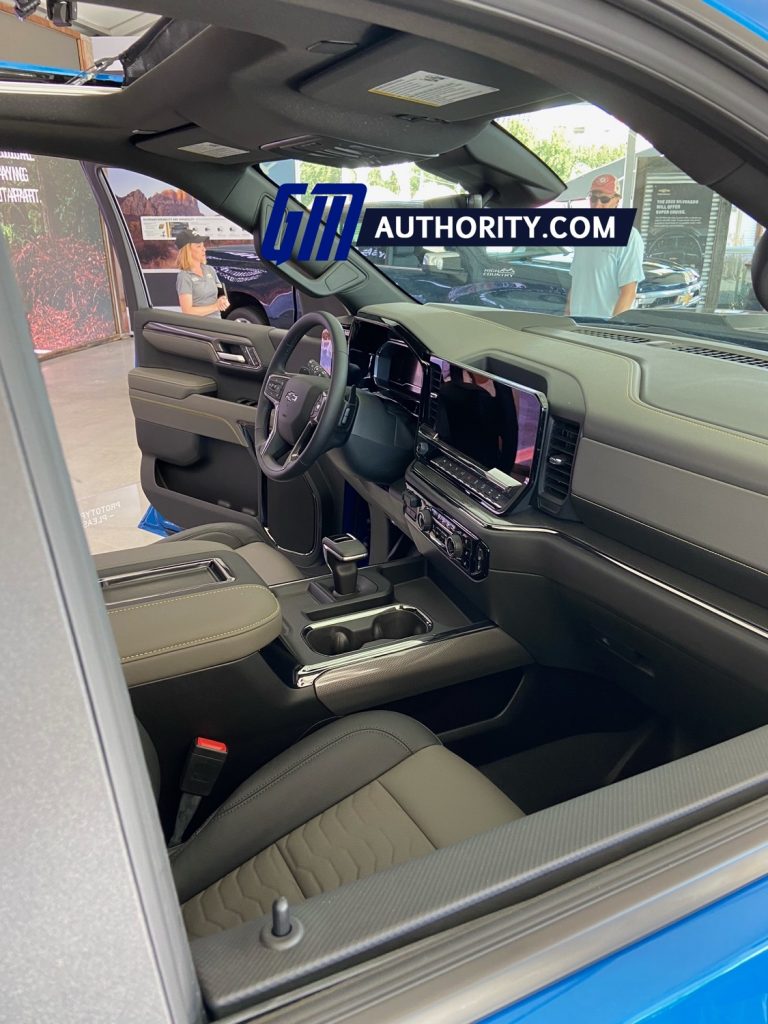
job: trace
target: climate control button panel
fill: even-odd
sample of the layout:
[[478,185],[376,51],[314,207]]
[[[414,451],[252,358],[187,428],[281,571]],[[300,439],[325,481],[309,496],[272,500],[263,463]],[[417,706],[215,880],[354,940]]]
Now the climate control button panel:
[[486,577],[489,569],[489,551],[485,544],[454,520],[440,507],[427,500],[410,488],[406,488],[403,497],[404,515],[437,547],[444,553],[446,557],[470,577],[478,580]]

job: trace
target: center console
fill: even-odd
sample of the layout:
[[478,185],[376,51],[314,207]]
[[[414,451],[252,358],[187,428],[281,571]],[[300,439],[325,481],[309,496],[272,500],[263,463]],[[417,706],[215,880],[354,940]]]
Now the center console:
[[247,563],[231,550],[199,552],[207,546],[194,541],[155,546],[96,556],[100,583],[126,680],[130,687],[145,685],[170,677],[204,671],[257,653],[280,633],[281,621],[279,602]]
[[324,706],[336,714],[345,714],[488,675],[523,663],[527,656],[519,644],[473,608],[457,593],[446,594],[444,586],[432,577],[426,559],[417,557],[360,569],[356,592],[327,601],[328,583],[323,580],[295,581],[273,587],[282,609],[283,628],[280,640],[265,651],[267,662],[286,684],[302,689],[311,687]]

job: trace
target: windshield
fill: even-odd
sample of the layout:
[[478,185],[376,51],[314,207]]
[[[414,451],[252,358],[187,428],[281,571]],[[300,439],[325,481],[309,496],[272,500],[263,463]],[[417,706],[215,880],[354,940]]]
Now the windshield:
[[[768,317],[753,292],[750,276],[752,255],[764,228],[706,186],[696,183],[643,139],[596,106],[580,103],[497,120],[499,125],[532,150],[566,182],[566,189],[551,206],[563,208],[633,207],[638,211],[628,247],[508,246],[362,246],[358,250],[415,300],[557,315],[569,314],[579,322],[633,326],[656,332],[693,335],[768,349]],[[342,169],[294,161],[284,161],[263,167],[277,181],[364,183],[367,187],[367,207],[439,205],[439,199],[462,190],[409,162],[389,167]]]

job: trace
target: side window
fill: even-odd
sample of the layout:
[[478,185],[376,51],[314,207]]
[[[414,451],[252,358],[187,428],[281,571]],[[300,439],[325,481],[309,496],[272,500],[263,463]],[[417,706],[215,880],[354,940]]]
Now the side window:
[[230,303],[226,316],[247,322],[287,327],[294,321],[295,302],[292,288],[256,256],[251,233],[216,213],[192,195],[172,185],[138,173],[116,168],[105,168],[105,177],[127,226],[143,273],[152,306],[175,311],[180,309],[176,285],[178,272],[176,236],[183,230],[190,230],[206,239],[206,262],[213,267],[224,286]]
[[[500,119],[500,125],[532,150],[566,182],[566,188],[554,205],[575,208],[590,206],[589,191],[620,193],[619,205],[637,208],[635,226],[643,244],[642,273],[633,305],[634,310],[652,309],[661,316],[683,310],[708,314],[761,311],[750,284],[750,259],[763,228],[705,185],[698,184],[635,133],[603,111],[585,102],[576,105]],[[551,250],[548,257],[541,250],[533,259],[553,276],[556,265],[570,273],[573,252]],[[601,318],[594,309],[584,315]]]
[[98,208],[85,175],[77,161],[38,156],[23,152],[0,151],[0,225],[9,247],[10,256],[24,304],[35,351],[43,358],[112,338],[126,328],[117,279]]

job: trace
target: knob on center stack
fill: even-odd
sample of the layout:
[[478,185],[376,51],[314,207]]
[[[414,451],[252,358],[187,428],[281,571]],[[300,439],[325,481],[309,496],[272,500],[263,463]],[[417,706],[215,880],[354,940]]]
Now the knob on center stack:
[[464,551],[464,541],[462,536],[459,532],[455,532],[447,538],[445,546],[447,552],[451,558],[460,559]]
[[433,519],[431,511],[429,508],[422,508],[417,515],[417,523],[420,529],[424,532],[428,532],[432,529],[433,523]]

